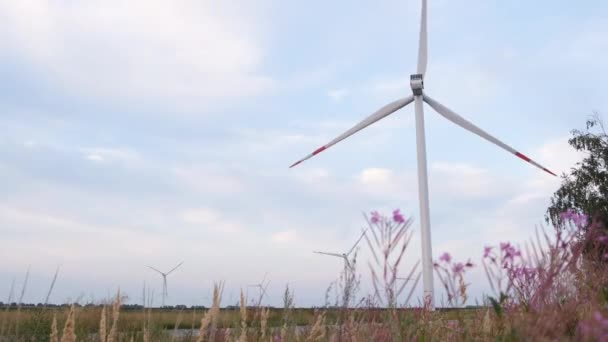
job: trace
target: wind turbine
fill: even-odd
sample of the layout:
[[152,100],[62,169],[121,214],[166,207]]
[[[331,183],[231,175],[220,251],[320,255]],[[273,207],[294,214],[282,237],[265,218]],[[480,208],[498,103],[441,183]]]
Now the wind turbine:
[[180,262],[179,264],[169,271],[165,273],[153,267],[149,266],[146,266],[153,270],[157,272],[161,275],[163,279],[162,300],[162,307],[166,306],[165,305],[165,299],[166,299],[168,295],[167,284],[167,276],[174,271],[184,263]]
[[432,259],[428,187],[423,105],[424,101],[439,114],[448,120],[470,132],[475,134],[527,162],[554,176],[555,174],[523,154],[488,133],[424,93],[424,77],[427,67],[427,0],[422,0],[421,21],[419,39],[417,73],[410,76],[410,84],[413,94],[404,98],[399,99],[386,105],[328,143],[316,149],[309,155],[293,164],[290,168],[295,166],[327,149],[345,139],[413,102],[415,103],[416,138],[417,152],[417,164],[422,250],[423,284],[425,302],[434,309],[433,265]]
[[263,297],[265,294],[270,281],[266,282],[267,273],[265,273],[264,276],[263,280],[258,284],[251,284],[247,286],[250,287],[255,287],[259,288],[260,294],[259,300],[257,306],[259,307],[261,304]]
[[331,253],[327,252],[313,251],[313,253],[315,253],[330,256],[341,258],[344,260],[344,273],[345,281],[347,278],[347,273],[348,269],[353,270],[353,268],[350,263],[348,259],[349,255],[351,254],[362,239],[364,236],[367,229],[365,229],[359,238],[347,253]]

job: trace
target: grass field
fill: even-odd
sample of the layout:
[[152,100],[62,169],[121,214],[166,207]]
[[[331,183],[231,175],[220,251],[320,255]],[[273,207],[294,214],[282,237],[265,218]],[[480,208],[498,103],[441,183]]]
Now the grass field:
[[[287,320],[287,329],[304,337],[310,333],[321,312],[323,317],[324,326],[334,330],[344,317],[361,327],[366,326],[371,329],[372,324],[390,320],[389,316],[397,315],[402,322],[414,321],[420,314],[419,310],[409,309],[398,309],[394,311],[385,309],[325,309],[321,311],[309,308],[290,308],[287,319],[285,310],[280,308],[269,308],[266,321],[262,323],[262,313],[266,308],[249,308],[246,314],[247,318],[243,321],[240,308],[220,309],[216,325],[218,341],[223,341],[227,330],[240,333],[244,321],[247,326],[249,341],[258,340],[261,336],[262,324],[269,334],[280,335]],[[117,326],[119,340],[143,340],[145,334],[148,341],[197,341],[202,319],[207,310],[187,309],[169,309],[152,308],[144,310],[121,309]],[[1,316],[1,320],[4,336],[24,341],[49,341],[54,318],[59,328],[65,326],[70,314],[71,307],[35,307],[18,310],[14,308],[4,309]],[[79,341],[84,340],[99,341],[100,324],[103,310],[103,306],[78,306],[73,309],[75,314],[74,333]],[[432,313],[430,319],[437,322],[446,321],[456,321],[460,319],[472,321],[482,310],[463,309],[459,310],[438,310]]]

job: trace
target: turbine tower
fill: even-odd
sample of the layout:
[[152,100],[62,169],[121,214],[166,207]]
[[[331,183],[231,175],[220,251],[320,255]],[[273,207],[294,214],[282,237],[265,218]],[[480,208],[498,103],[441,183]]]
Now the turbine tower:
[[424,78],[427,67],[427,0],[422,0],[422,6],[418,53],[417,73],[410,76],[410,84],[413,94],[409,96],[395,101],[386,105],[325,145],[318,148],[304,158],[292,164],[290,168],[295,166],[327,149],[363,129],[386,117],[413,102],[415,106],[417,162],[422,251],[423,285],[425,303],[434,309],[433,267],[431,241],[430,220],[426,154],[424,120],[423,103],[424,101],[439,114],[448,120],[470,132],[475,134],[527,162],[554,176],[555,174],[510,146],[504,143],[432,98],[424,92]]
[[165,305],[165,301],[168,296],[167,283],[167,276],[174,271],[184,263],[180,262],[179,264],[169,271],[165,273],[153,267],[149,266],[146,266],[153,270],[157,272],[161,275],[163,279],[162,300],[162,307],[166,306]]

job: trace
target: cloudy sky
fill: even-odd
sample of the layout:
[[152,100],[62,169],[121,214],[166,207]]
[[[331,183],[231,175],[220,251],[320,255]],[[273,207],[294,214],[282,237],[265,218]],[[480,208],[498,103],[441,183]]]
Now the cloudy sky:
[[[294,288],[298,305],[322,304],[325,290],[341,269],[341,262],[312,254],[313,249],[342,252],[351,246],[364,223],[361,213],[377,209],[387,213],[396,208],[414,219],[414,235],[403,271],[420,258],[413,108],[408,107],[293,170],[286,167],[386,103],[411,93],[408,80],[415,67],[420,2],[416,0],[369,2],[333,1],[117,1],[26,1],[0,0],[0,236],[0,301],[7,297],[13,278],[20,287],[27,268],[32,269],[25,301],[42,302],[56,267],[62,267],[51,301],[103,299],[119,287],[138,303],[144,282],[160,294],[161,279],[144,265],[167,269],[184,260],[184,266],[169,277],[169,303],[208,304],[212,282],[226,280],[225,301],[236,302],[238,288],[257,282],[268,272],[270,304],[278,304],[285,283]],[[566,145],[570,129],[581,128],[592,111],[607,111],[608,3],[598,0],[579,2],[565,1],[429,0],[429,66],[425,91],[457,112],[554,171],[562,174],[581,158]],[[445,250],[462,260],[470,258],[478,264],[484,245],[503,241],[524,242],[542,221],[546,206],[559,181],[443,119],[427,107],[426,114],[433,253],[436,259]],[[468,276],[473,297],[489,290],[480,267]],[[364,286],[370,282],[365,248],[359,254]]]

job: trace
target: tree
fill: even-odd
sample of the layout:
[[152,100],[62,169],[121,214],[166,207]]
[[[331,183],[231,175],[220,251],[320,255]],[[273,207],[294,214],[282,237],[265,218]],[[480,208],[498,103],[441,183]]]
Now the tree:
[[602,120],[597,113],[586,121],[586,131],[576,130],[571,131],[573,137],[569,140],[569,144],[578,151],[582,151],[586,154],[585,158],[571,169],[570,174],[562,174],[562,185],[554,194],[551,200],[551,204],[547,211],[546,220],[557,227],[562,225],[560,214],[570,209],[586,215],[591,218],[589,222],[595,222],[608,228],[608,136]]

